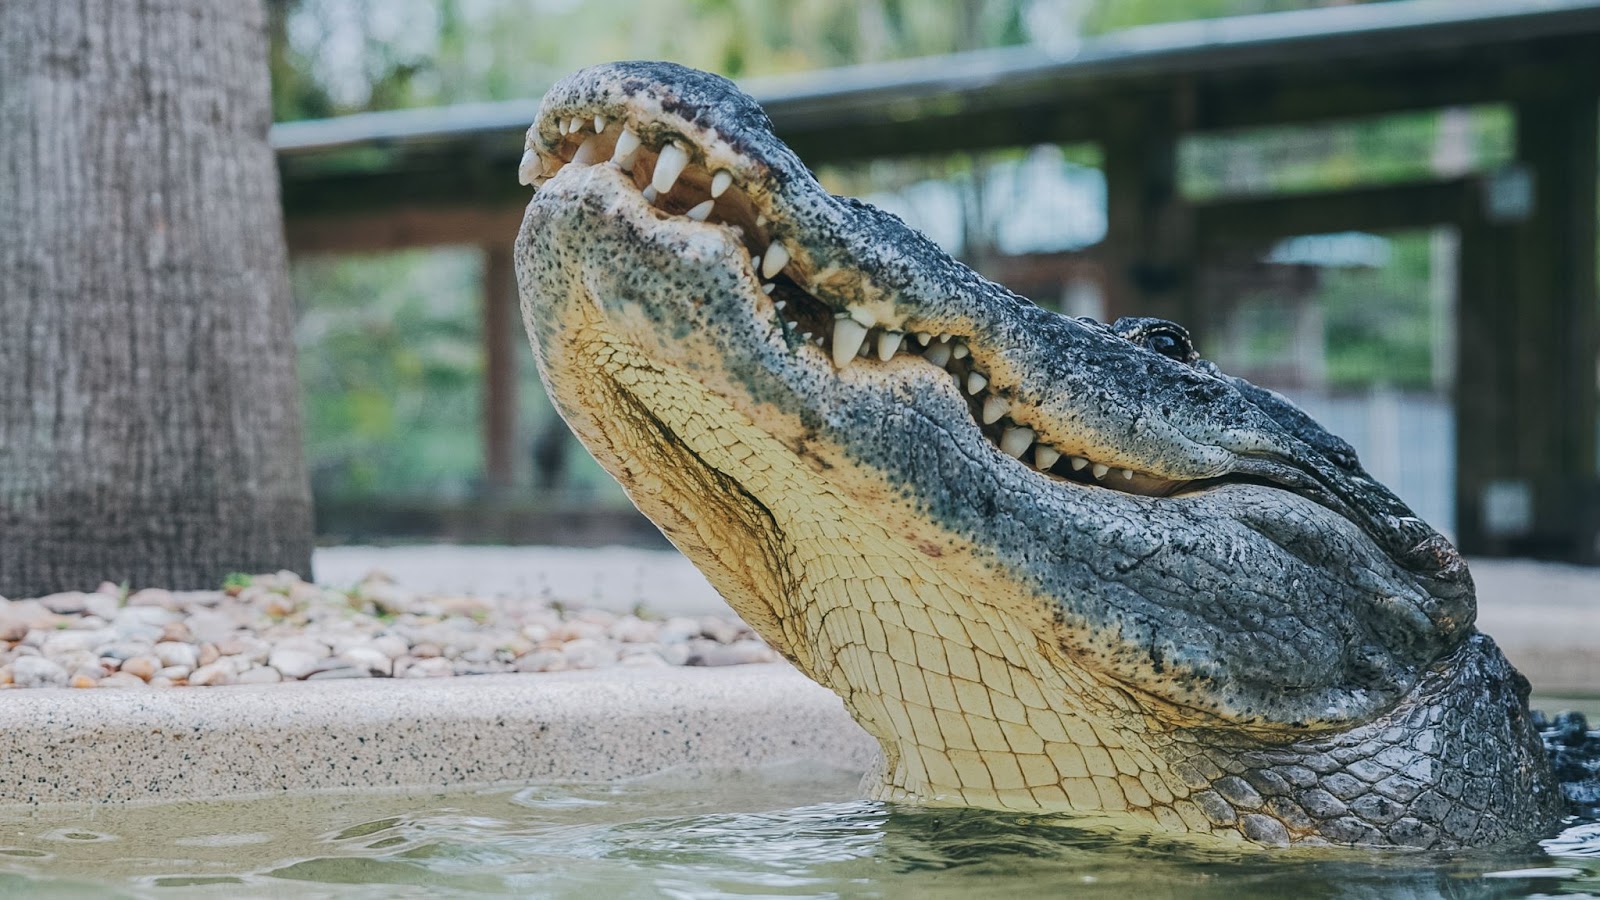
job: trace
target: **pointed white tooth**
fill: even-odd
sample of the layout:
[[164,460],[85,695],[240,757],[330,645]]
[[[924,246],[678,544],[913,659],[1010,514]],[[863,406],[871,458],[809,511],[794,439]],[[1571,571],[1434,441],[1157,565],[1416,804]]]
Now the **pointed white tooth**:
[[753,270],[759,273],[761,269],[762,258],[760,254],[756,254],[751,257],[751,266]]
[[968,373],[967,384],[967,392],[971,395],[975,395],[984,389],[987,385],[988,381],[986,377],[981,373],[975,371]]
[[898,350],[904,336],[902,332],[894,331],[885,331],[879,338],[877,350],[878,358],[883,361],[889,360]]
[[582,119],[578,117],[573,117],[568,121],[567,132],[570,133],[575,133],[582,129],[583,123]]
[[688,210],[685,215],[693,220],[703,222],[708,218],[713,209],[715,201],[709,199]]
[[773,278],[790,262],[790,256],[785,246],[780,242],[775,241],[768,248],[763,258],[761,271],[764,278]]
[[626,167],[631,166],[635,154],[641,145],[641,139],[628,128],[624,127],[617,140],[611,162],[615,163],[620,167]]
[[580,145],[571,162],[576,165],[592,165],[600,161],[599,136],[588,136]]
[[1080,471],[1089,465],[1089,462],[1086,458],[1075,456],[1070,459],[1071,468],[1075,471]]
[[659,195],[653,185],[647,185],[641,193],[648,203],[652,204],[657,200]]
[[774,290],[776,286],[775,283],[767,283],[762,286],[763,293],[770,295]]
[[1013,457],[1020,457],[1029,447],[1033,442],[1036,433],[1031,429],[1024,427],[1008,427],[1004,432],[1000,443],[1000,447],[1002,451]]
[[959,359],[966,358],[969,354],[969,349],[966,344],[959,342],[955,342],[952,353],[955,359]]
[[542,175],[543,165],[534,149],[530,148],[525,151],[520,161],[518,169],[518,176],[519,184],[526,186],[533,184],[535,179]]
[[593,118],[594,127],[597,134],[604,132],[606,127],[606,120],[602,115],[596,114]]
[[867,336],[867,329],[848,317],[836,318],[834,323],[832,357],[837,367],[842,369],[857,355]]
[[983,424],[991,424],[997,421],[1011,409],[1008,401],[996,395],[992,395],[984,401],[981,415]]
[[1042,471],[1050,469],[1061,457],[1061,453],[1052,446],[1041,443],[1035,446],[1034,451],[1035,467]]
[[943,343],[948,343],[952,339],[953,335],[949,333],[943,333],[938,336],[938,340]]
[[916,332],[915,335],[917,341],[924,347],[928,346],[934,336],[926,332]]
[[684,148],[674,143],[668,143],[661,148],[652,177],[651,185],[661,194],[669,193],[689,162],[689,156]]
[[1109,472],[1109,468],[1106,464],[1095,463],[1091,469],[1093,476],[1097,479],[1103,479],[1105,475]]
[[725,170],[718,170],[713,175],[710,187],[710,193],[713,198],[719,198],[732,184],[733,178],[732,174]]
[[[783,310],[787,306],[787,301],[781,300],[777,300],[774,304],[775,309],[779,310]],[[764,288],[765,291],[765,285]]]
[[763,227],[767,224],[768,220],[764,213],[758,213],[756,220],[757,227]]
[[1132,480],[1134,474],[1131,469],[1122,469],[1121,471],[1123,476],[1125,480]]
[[933,344],[924,351],[924,358],[943,369],[950,361],[950,349],[948,345],[940,344]]

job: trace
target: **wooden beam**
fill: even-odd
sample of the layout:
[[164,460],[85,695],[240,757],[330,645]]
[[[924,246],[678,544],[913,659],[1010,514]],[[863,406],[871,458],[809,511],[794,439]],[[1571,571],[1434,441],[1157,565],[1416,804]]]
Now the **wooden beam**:
[[1190,109],[1181,91],[1151,95],[1111,110],[1104,150],[1107,191],[1107,234],[1103,245],[1107,276],[1106,317],[1109,321],[1125,315],[1156,316],[1182,322],[1193,330],[1201,326],[1192,305],[1193,259],[1192,210],[1179,194],[1177,182],[1177,152],[1179,136],[1186,130]]
[[1242,238],[1264,239],[1355,230],[1396,230],[1459,224],[1472,206],[1481,189],[1473,178],[1433,182],[1410,183],[1301,194],[1203,201],[1194,204],[1194,227],[1198,240],[1211,246]]
[[285,223],[289,253],[296,255],[373,253],[443,245],[483,245],[497,242],[509,244],[520,226],[523,206],[502,205],[487,207],[424,208],[405,206],[391,210],[342,215],[323,215],[292,218]]
[[514,269],[510,236],[483,245],[482,324],[485,364],[483,400],[483,439],[485,484],[491,492],[503,492],[514,486],[517,421],[516,330],[513,323],[516,310]]

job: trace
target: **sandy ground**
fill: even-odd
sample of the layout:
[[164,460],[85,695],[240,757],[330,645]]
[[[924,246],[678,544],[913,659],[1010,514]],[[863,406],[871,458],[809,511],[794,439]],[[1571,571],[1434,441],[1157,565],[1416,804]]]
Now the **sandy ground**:
[[[352,584],[372,569],[382,569],[411,590],[433,593],[459,591],[483,595],[530,594],[626,613],[640,603],[661,615],[698,615],[726,613],[727,606],[694,567],[677,553],[623,548],[585,549],[542,547],[470,547],[433,545],[389,547],[339,547],[318,549],[314,562],[316,581],[332,585]],[[1514,663],[1544,692],[1600,693],[1600,569],[1530,561],[1477,559],[1470,563],[1479,588],[1479,626],[1497,639]]]

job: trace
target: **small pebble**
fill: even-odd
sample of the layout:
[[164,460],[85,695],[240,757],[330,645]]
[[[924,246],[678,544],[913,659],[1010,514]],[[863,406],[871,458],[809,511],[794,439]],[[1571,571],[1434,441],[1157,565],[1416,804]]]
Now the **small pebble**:
[[156,607],[170,609],[177,609],[177,602],[172,592],[161,589],[150,588],[138,591],[128,597],[127,605],[131,607]]
[[361,647],[357,646],[346,650],[337,657],[342,662],[354,667],[363,669],[372,675],[386,676],[392,674],[393,662],[389,657],[380,651],[370,647]]
[[236,676],[231,666],[226,664],[212,663],[194,670],[188,679],[189,684],[199,686],[227,685],[235,682]]
[[728,644],[715,643],[700,647],[689,659],[689,665],[712,666],[721,666],[773,662],[777,658],[775,653],[762,642],[754,640],[743,640]]
[[561,671],[569,668],[565,654],[558,650],[543,649],[533,651],[516,660],[514,666],[516,672],[538,672]]
[[87,595],[80,592],[64,592],[39,598],[38,602],[51,612],[66,615],[82,613],[86,610],[86,601]]
[[314,672],[306,677],[306,681],[356,678],[372,678],[372,673],[364,667],[350,666],[345,665],[329,668]]
[[86,596],[84,602],[86,614],[109,620],[116,616],[121,607],[120,592],[116,593],[97,592]]
[[161,669],[161,661],[153,655],[141,655],[124,660],[120,668],[120,672],[129,674],[147,681],[155,677],[156,673]]
[[418,660],[406,669],[405,677],[409,678],[426,677],[442,677],[455,675],[453,665],[449,660],[440,657],[432,657]]
[[57,687],[66,685],[68,681],[68,671],[58,663],[40,656],[25,656],[17,659],[12,663],[12,668],[14,683],[22,688]]
[[261,684],[282,682],[283,678],[276,668],[269,666],[261,666],[244,671],[239,674],[236,680],[238,684]]
[[303,679],[318,668],[320,657],[308,652],[291,648],[274,649],[269,655],[268,663],[287,679]]
[[215,644],[205,643],[200,646],[197,657],[197,662],[199,667],[207,667],[221,657],[221,653]]
[[180,666],[190,670],[198,666],[198,649],[193,645],[173,640],[165,640],[156,644],[154,648],[154,654],[166,667]]
[[371,644],[372,648],[382,653],[392,660],[408,654],[409,646],[405,640],[395,635],[382,635],[372,640]]

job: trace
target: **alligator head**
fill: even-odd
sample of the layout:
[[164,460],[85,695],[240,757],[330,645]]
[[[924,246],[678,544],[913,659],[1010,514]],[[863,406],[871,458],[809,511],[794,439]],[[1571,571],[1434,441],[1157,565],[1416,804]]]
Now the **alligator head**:
[[1124,320],[1112,328],[1046,311],[977,276],[890,214],[823,191],[752,100],[722,78],[663,63],[621,63],[581,71],[552,88],[530,133],[521,176],[537,187],[516,244],[525,320],[548,391],[582,442],[747,621],[800,669],[838,694],[884,750],[874,796],[907,801],[1093,813],[1155,829],[1287,842],[1452,846],[1505,840],[1547,826],[1557,800],[1525,710],[1525,686],[1474,624],[1471,576],[1453,548],[1361,469],[1352,450],[1283,399],[1200,362],[1181,327],[1154,320]]

